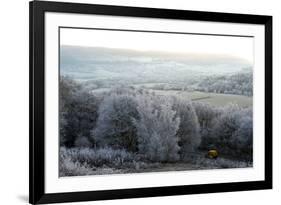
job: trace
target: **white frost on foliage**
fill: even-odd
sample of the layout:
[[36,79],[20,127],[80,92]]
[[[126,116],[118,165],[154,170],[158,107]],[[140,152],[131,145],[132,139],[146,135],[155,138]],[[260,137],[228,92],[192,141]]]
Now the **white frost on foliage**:
[[154,161],[175,161],[179,159],[179,155],[178,153],[180,148],[178,145],[178,138],[176,134],[179,128],[180,122],[180,118],[176,116],[176,112],[172,108],[172,102],[169,98],[149,95],[145,95],[141,96],[138,96],[137,101],[138,105],[137,108],[139,115],[139,119],[134,120],[137,129],[138,141],[138,145],[139,153],[144,154],[149,160]]

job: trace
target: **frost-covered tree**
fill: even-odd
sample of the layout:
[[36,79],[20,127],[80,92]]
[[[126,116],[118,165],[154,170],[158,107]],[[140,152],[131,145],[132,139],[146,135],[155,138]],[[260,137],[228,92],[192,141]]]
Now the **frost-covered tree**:
[[201,141],[198,119],[195,111],[192,104],[188,99],[180,97],[179,98],[178,96],[173,98],[173,108],[176,112],[176,116],[180,119],[179,129],[177,131],[176,135],[179,139],[179,143],[181,150],[180,152],[182,156],[188,155],[193,152],[197,149]]
[[253,149],[253,124],[252,109],[244,109],[238,114],[240,115],[239,126],[235,133],[233,135],[232,139],[233,139],[232,143],[234,147],[236,147],[237,150],[240,154],[248,156],[249,159],[252,159]]
[[195,109],[198,120],[200,127],[201,142],[200,147],[202,149],[209,149],[213,148],[214,144],[212,135],[212,131],[217,118],[220,114],[220,112],[217,108],[206,103],[194,102],[193,105]]
[[60,97],[59,95],[60,103],[60,144],[66,146],[70,147],[75,145],[75,142],[79,136],[87,137],[90,141],[90,132],[92,128],[95,124],[97,116],[97,110],[99,101],[96,97],[92,95],[90,91],[85,89],[79,84],[73,80],[67,77],[61,77],[60,82]]
[[218,118],[213,130],[213,135],[215,143],[216,148],[222,153],[232,155],[238,158],[245,159],[250,159],[252,156],[252,145],[253,135],[252,128],[253,130],[252,117],[252,112],[250,108],[244,109],[240,108],[236,105],[231,105],[223,109],[223,112],[219,118]]
[[109,146],[117,148],[124,148],[130,151],[136,151],[137,149],[136,129],[133,123],[132,118],[137,118],[137,111],[135,98],[128,92],[121,91],[120,89],[115,90],[105,97],[100,106],[98,112],[99,117],[98,118],[96,126],[92,132],[92,138],[96,141],[99,146]]
[[67,126],[68,128],[68,116],[69,106],[72,101],[72,97],[77,90],[79,89],[77,84],[74,81],[67,77],[62,76],[61,78],[60,76],[59,93],[59,114],[60,142],[61,145],[66,145],[73,144],[74,140],[75,140],[73,136],[69,136],[68,133]]
[[176,135],[179,128],[180,122],[180,118],[176,116],[176,112],[172,108],[172,101],[166,97],[162,97],[150,95],[145,94],[137,97],[137,108],[139,115],[139,119],[134,120],[137,130],[138,141],[138,145],[139,153],[143,155],[148,159],[152,161],[161,161],[159,162],[175,161],[179,159],[179,152],[180,148],[178,145],[178,138]]

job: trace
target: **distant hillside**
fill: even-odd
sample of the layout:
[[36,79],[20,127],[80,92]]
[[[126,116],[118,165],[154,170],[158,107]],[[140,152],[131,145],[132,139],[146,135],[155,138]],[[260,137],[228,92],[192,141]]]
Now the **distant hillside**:
[[60,70],[62,75],[67,75],[77,80],[84,81],[90,80],[99,83],[105,83],[109,84],[116,83],[134,84],[141,83],[171,83],[176,82],[187,83],[190,81],[199,80],[200,78],[216,74],[221,74],[221,75],[238,72],[245,67],[249,67],[249,65],[246,61],[228,56],[218,56],[187,54],[181,54],[158,52],[148,52],[132,50],[94,47],[62,46],[60,52]]

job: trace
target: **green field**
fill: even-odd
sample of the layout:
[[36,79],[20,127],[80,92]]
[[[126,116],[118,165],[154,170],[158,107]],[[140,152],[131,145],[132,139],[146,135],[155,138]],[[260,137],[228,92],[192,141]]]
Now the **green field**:
[[[252,107],[253,103],[252,97],[242,95],[226,94],[211,93],[196,91],[188,91],[168,90],[161,90],[147,89],[149,90],[156,93],[158,95],[173,95],[178,96],[185,97],[189,99],[194,102],[196,102],[209,103],[210,105],[219,106],[223,106],[233,103],[231,104],[236,104],[240,106],[241,107]],[[101,89],[96,89],[92,91],[92,92],[96,94],[105,92],[109,92],[109,88],[99,88]]]
[[180,96],[189,98],[192,101],[208,103],[215,106],[224,106],[231,103],[237,104],[242,107],[251,107],[253,103],[252,97],[251,97],[240,95],[224,94],[210,93],[195,91],[175,91],[171,90],[167,91],[154,90],[155,93],[161,95],[180,95]]

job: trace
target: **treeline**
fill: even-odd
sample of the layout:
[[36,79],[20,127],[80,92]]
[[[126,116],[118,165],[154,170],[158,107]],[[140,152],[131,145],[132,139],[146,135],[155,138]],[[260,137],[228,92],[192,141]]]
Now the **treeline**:
[[252,72],[246,72],[244,73],[240,73],[227,76],[208,77],[201,81],[195,88],[195,89],[199,91],[210,92],[218,93],[242,95],[251,96],[253,95],[253,79]]
[[95,95],[89,90],[85,89],[79,84],[68,78],[62,77],[60,81],[60,145],[67,148],[80,147],[87,147],[92,150],[97,149],[109,150],[111,153],[115,150],[124,150],[135,155],[141,159],[153,162],[173,162],[186,159],[193,153],[200,149],[205,150],[212,149],[216,149],[223,155],[228,155],[243,160],[251,160],[252,154],[252,112],[251,108],[243,109],[235,105],[231,105],[223,108],[217,108],[207,104],[197,103],[192,103],[187,99],[174,96],[160,96],[146,90],[140,89],[120,87],[111,90],[103,94]]
[[242,73],[238,73],[230,75],[218,76],[207,77],[190,80],[186,82],[164,83],[156,83],[151,85],[141,86],[144,88],[148,88],[158,90],[166,90],[197,91],[208,92],[228,94],[232,94],[249,96],[253,96],[253,85],[252,72],[244,72]]

